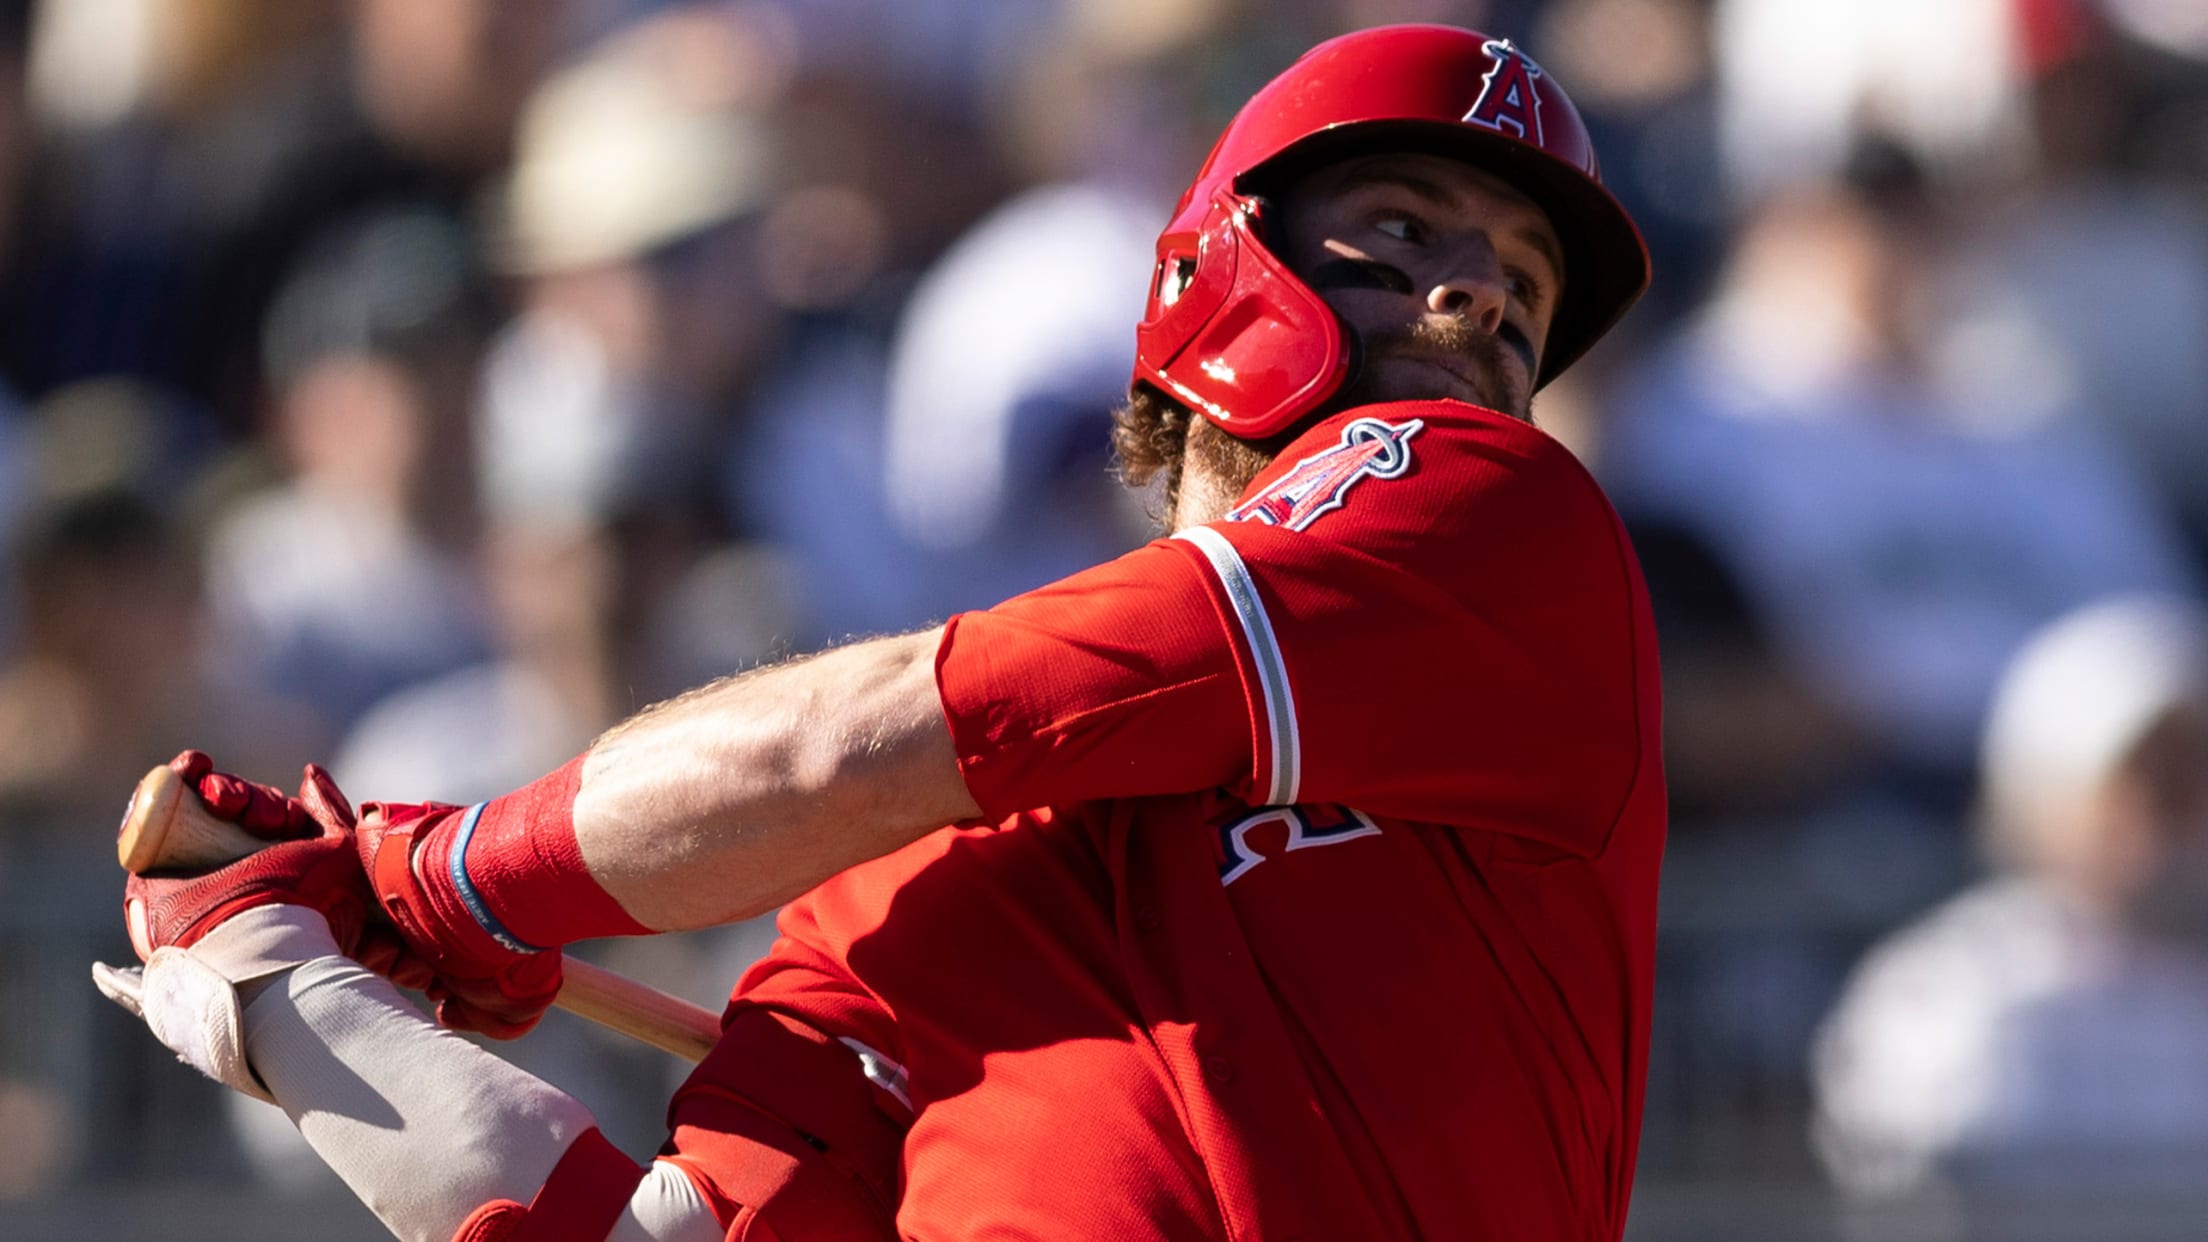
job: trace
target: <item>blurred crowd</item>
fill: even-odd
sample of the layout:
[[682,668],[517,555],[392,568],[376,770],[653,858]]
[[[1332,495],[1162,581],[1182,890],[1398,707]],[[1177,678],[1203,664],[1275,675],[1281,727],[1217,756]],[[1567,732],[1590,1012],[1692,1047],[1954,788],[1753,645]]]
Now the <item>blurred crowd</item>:
[[[357,797],[476,801],[551,770],[628,712],[706,679],[842,639],[924,625],[1102,560],[1150,536],[1151,506],[1111,477],[1106,413],[1124,393],[1156,229],[1222,123],[1253,89],[1320,37],[1391,20],[1444,20],[1511,34],[1571,92],[1656,259],[1656,289],[1623,328],[1537,402],[1536,417],[1596,468],[1636,537],[1659,616],[1674,813],[1643,1182],[1817,1178],[1870,1199],[2026,1184],[2199,1184],[2208,1148],[2208,443],[2208,9],[2191,0],[0,0],[0,949],[0,1212],[84,1187],[313,1174],[96,998],[82,964],[124,959],[109,832],[129,786],[185,745],[277,784],[318,759]],[[648,1149],[671,1067],[554,1020],[518,1054],[598,1107],[618,1139]],[[627,969],[712,1004],[766,932],[610,947]]]

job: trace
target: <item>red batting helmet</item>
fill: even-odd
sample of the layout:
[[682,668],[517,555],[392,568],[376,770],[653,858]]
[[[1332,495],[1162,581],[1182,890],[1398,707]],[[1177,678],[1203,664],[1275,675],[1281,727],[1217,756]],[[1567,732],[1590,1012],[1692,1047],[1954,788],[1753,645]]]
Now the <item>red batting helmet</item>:
[[1457,157],[1499,175],[1543,208],[1560,238],[1567,271],[1535,384],[1546,384],[1602,336],[1643,292],[1650,276],[1646,248],[1628,215],[1603,186],[1584,122],[1560,87],[1509,41],[1450,26],[1404,25],[1361,31],[1321,43],[1255,95],[1225,129],[1156,245],[1158,263],[1138,341],[1135,379],[1155,384],[1237,436],[1256,439],[1283,430],[1328,400],[1347,378],[1351,351],[1333,311],[1265,246],[1259,225],[1266,193],[1329,159],[1373,151],[1425,151]]

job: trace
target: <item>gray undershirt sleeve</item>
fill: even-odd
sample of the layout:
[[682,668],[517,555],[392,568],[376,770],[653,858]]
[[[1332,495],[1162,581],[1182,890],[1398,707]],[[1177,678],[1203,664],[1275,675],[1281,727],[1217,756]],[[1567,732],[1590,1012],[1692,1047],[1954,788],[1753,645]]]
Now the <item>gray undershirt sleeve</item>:
[[[468,1214],[494,1199],[530,1202],[570,1143],[596,1123],[581,1102],[430,1022],[386,980],[344,957],[320,957],[267,981],[245,1006],[245,1041],[252,1068],[316,1152],[395,1235],[411,1242],[447,1242]],[[656,1164],[610,1237],[610,1242],[719,1242],[723,1235],[694,1186],[674,1165]]]

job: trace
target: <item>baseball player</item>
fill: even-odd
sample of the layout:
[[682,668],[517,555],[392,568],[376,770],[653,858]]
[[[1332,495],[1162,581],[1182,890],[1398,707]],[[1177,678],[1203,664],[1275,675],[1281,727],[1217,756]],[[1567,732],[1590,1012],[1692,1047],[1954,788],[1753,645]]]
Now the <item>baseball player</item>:
[[[210,808],[282,843],[215,871],[133,878],[125,903],[145,976],[107,985],[189,1061],[235,1087],[274,1099],[384,1221],[406,1238],[1618,1239],[1636,1162],[1664,817],[1655,647],[1638,569],[1616,516],[1572,455],[1529,424],[1530,396],[1604,334],[1646,285],[1645,248],[1599,179],[1584,127],[1562,89],[1510,41],[1452,27],[1371,29],[1320,45],[1255,96],[1226,130],[1162,234],[1119,443],[1132,475],[1166,478],[1170,537],[989,610],[718,683],[646,711],[537,784],[476,807],[364,804],[357,817],[317,768],[294,799],[178,760]],[[600,1140],[583,1105],[421,1019],[365,962],[429,989],[444,1025],[518,1035],[556,992],[563,943],[743,919],[786,902],[778,944],[735,987],[718,1044],[671,1102],[669,1143],[644,1167]]]

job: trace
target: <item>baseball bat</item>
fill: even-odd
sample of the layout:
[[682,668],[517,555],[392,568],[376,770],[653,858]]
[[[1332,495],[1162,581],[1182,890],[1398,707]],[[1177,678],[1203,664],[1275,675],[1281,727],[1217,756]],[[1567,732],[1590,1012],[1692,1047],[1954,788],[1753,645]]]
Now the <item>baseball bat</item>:
[[[272,844],[209,812],[178,773],[163,765],[150,771],[136,786],[116,844],[122,866],[135,874],[158,868],[203,869],[228,863]],[[588,962],[568,957],[563,964],[563,984],[554,1005],[575,1015],[688,1060],[699,1062],[719,1038],[719,1018],[707,1009]]]

